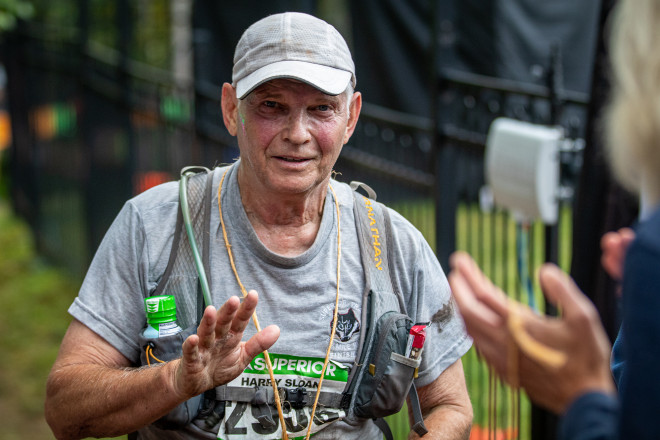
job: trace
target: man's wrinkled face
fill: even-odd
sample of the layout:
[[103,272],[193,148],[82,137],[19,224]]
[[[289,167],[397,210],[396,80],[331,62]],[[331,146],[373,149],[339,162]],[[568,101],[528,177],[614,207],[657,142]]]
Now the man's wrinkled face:
[[[242,166],[246,172],[243,176],[252,189],[291,195],[309,192],[320,185],[325,185],[343,146],[352,134],[359,109],[355,104],[357,94],[350,96],[344,93],[336,96],[327,95],[306,83],[285,79],[276,79],[261,85],[238,103],[235,130],[241,154]],[[351,105],[357,113],[351,117]]]

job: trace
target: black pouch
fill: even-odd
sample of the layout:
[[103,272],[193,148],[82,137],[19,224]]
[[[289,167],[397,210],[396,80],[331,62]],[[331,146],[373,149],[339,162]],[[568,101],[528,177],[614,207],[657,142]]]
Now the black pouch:
[[421,363],[421,359],[414,360],[405,356],[406,347],[409,333],[413,323],[409,317],[403,314],[392,311],[384,314],[377,322],[370,350],[365,356],[359,373],[357,389],[355,390],[354,411],[357,416],[365,418],[381,418],[400,411],[411,387],[417,369]]
[[[159,361],[166,362],[181,357],[182,345],[186,338],[197,331],[197,326],[193,325],[176,334],[157,338],[145,338],[141,333],[138,338],[141,349],[141,365],[152,365],[160,363]],[[191,423],[199,411],[202,395],[198,395],[180,404],[170,412],[153,423],[159,428],[171,430],[180,428]],[[158,398],[158,391],[154,390],[154,398]]]
[[201,402],[198,413],[192,422],[197,427],[201,430],[211,433],[215,435],[218,432],[225,413],[226,402],[222,401],[216,400],[216,389],[211,389],[202,394]]

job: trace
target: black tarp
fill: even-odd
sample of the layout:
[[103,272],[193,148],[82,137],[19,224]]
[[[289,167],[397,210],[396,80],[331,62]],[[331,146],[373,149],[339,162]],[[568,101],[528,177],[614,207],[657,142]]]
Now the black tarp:
[[316,0],[271,0],[266,2],[257,0],[250,0],[234,2],[206,0],[196,0],[194,4],[193,19],[193,35],[196,55],[195,60],[195,74],[196,80],[208,81],[213,84],[219,86],[226,82],[231,82],[234,49],[244,30],[259,19],[271,14],[288,11],[298,11],[312,14],[316,12]]
[[[350,29],[341,29],[352,47],[358,78],[358,89],[363,93],[365,101],[408,113],[430,117],[432,69],[431,35],[434,31],[441,44],[448,48],[451,55],[438,62],[448,66],[479,74],[533,83],[543,83],[542,74],[549,64],[551,45],[557,43],[561,44],[564,85],[569,90],[589,92],[598,26],[600,0],[557,0],[550,2],[533,0],[365,0],[348,2]],[[317,13],[319,1],[313,0],[288,0],[231,2],[197,0],[194,4],[194,37],[196,54],[195,69],[196,77],[218,85],[230,78],[234,47],[244,29],[256,20],[269,14],[290,10]],[[340,10],[343,2],[336,2]]]
[[432,2],[421,0],[364,0],[351,3],[352,37],[359,87],[367,101],[393,109],[430,117],[431,95],[431,33],[434,28],[439,42],[451,54],[438,60],[437,70],[449,67],[483,75],[532,83],[543,83],[543,73],[548,66],[552,44],[559,43],[562,49],[564,85],[568,90],[589,92],[594,52],[597,37],[600,0],[557,0],[550,2],[535,0],[439,0]]

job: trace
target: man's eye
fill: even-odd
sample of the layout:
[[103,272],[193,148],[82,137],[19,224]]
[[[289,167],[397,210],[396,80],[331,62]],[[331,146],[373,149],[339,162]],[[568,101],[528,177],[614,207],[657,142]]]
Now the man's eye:
[[270,108],[274,108],[277,107],[277,103],[274,101],[264,101],[263,105],[266,107]]
[[328,105],[319,105],[318,107],[317,105],[317,110],[324,112],[330,110],[330,106]]

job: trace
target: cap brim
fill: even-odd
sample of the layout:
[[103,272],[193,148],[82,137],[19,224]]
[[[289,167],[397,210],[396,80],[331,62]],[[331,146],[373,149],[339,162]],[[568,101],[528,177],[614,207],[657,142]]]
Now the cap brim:
[[242,99],[257,87],[262,84],[268,81],[279,78],[286,78],[295,79],[306,83],[329,95],[337,95],[343,92],[351,82],[352,76],[351,72],[322,65],[299,61],[281,61],[264,66],[236,83],[236,92],[239,99]]

